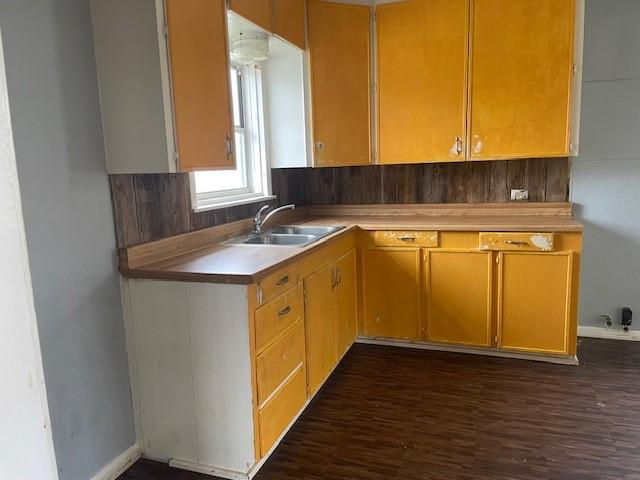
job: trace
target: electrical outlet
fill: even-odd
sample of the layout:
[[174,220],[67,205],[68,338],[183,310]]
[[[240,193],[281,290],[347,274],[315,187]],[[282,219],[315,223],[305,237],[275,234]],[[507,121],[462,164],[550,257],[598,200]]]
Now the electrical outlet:
[[528,200],[529,196],[528,191],[527,189],[513,189],[511,190],[511,194],[510,196],[512,201],[524,201]]

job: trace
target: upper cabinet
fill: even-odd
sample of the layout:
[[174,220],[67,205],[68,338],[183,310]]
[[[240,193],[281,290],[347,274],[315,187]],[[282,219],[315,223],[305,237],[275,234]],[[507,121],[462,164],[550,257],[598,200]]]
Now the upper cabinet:
[[302,50],[306,50],[305,4],[305,0],[272,0],[272,25],[274,34],[288,41]]
[[379,164],[465,161],[463,145],[465,141],[468,34],[468,0],[414,0],[414,1],[386,4],[376,7],[377,34],[378,131]]
[[367,6],[333,3],[320,0],[310,0],[307,5],[308,11],[308,34],[311,74],[312,117],[314,146],[314,166],[366,165],[370,163],[371,156],[370,119],[370,37],[371,9]]
[[180,171],[226,169],[234,167],[233,138],[225,0],[142,0],[133,2],[129,0],[92,0],[91,5],[98,76],[108,172],[114,174],[151,173],[172,173]]
[[276,35],[303,50],[306,48],[305,15],[305,0],[229,0],[229,9],[263,29]]
[[575,0],[522,0],[507,2],[503,0],[473,0],[473,26],[470,95],[470,159],[477,160],[504,158],[564,156],[570,154],[571,102],[572,97]]
[[272,23],[272,9],[271,0],[229,0],[229,9],[267,31],[271,31]]
[[235,164],[233,152],[233,126],[230,95],[230,82],[225,4],[223,0],[166,0],[166,12],[173,91],[175,126],[181,171],[233,168]]
[[410,0],[381,5],[376,8],[376,51],[379,164],[567,156],[578,154],[572,139],[577,138],[577,116],[579,95],[571,95],[574,88],[579,88],[579,53],[582,13],[581,0],[522,0],[507,2],[503,0]]

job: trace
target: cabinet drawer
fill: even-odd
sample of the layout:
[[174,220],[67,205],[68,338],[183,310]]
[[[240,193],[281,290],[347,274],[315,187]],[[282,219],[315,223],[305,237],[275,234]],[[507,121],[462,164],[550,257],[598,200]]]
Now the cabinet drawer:
[[263,350],[282,332],[291,326],[297,321],[302,319],[304,315],[304,308],[303,287],[301,282],[295,286],[256,310],[254,319],[255,323],[255,332],[256,352],[259,353]]
[[420,247],[438,247],[438,232],[432,231],[376,231],[374,235],[374,241],[377,246],[384,246],[395,247],[399,246]]
[[293,371],[303,366],[305,358],[305,346],[304,321],[298,321],[293,328],[289,330],[281,337],[268,347],[262,354],[258,355],[256,362],[257,368],[257,378],[258,404],[262,405],[269,397],[284,381]]
[[267,276],[259,282],[259,299],[261,304],[265,303],[279,295],[298,283],[299,277],[299,264],[292,264]]
[[259,419],[260,443],[260,456],[263,457],[275,443],[278,438],[304,405],[306,401],[306,373],[304,367],[301,367],[289,380],[269,401],[258,413]]
[[509,232],[480,232],[479,237],[479,246],[480,250],[523,251],[554,251],[554,233]]

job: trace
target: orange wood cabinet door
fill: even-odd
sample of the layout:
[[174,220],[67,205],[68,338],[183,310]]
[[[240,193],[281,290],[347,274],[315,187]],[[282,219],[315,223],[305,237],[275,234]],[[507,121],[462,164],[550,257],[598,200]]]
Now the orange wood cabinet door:
[[357,335],[357,289],[356,250],[351,251],[336,261],[337,305],[337,341],[338,357],[342,356],[352,345]]
[[432,250],[427,253],[426,262],[427,318],[427,337],[428,341],[486,347],[491,346],[491,278],[493,265],[491,252],[444,250]]
[[314,393],[319,387],[337,362],[337,307],[335,291],[335,264],[332,263],[321,269],[304,279],[305,299],[305,318],[307,369],[307,387],[309,395]]
[[271,31],[272,25],[272,9],[271,0],[229,0],[229,6],[230,10],[262,28],[267,31]]
[[166,10],[169,38],[176,135],[179,153],[179,165],[181,171],[198,170],[229,169],[234,167],[235,161],[232,149],[233,135],[230,90],[230,77],[225,4],[224,0],[166,0]]
[[470,159],[475,160],[504,158],[565,156],[569,153],[571,104],[571,85],[573,78],[573,48],[575,0],[472,0],[471,80],[470,137]]
[[413,0],[383,5],[377,7],[378,122],[379,161],[383,164],[463,161],[466,123],[467,69],[469,0]]
[[510,349],[559,354],[567,354],[570,348],[569,335],[571,328],[572,314],[571,309],[573,252],[548,253],[526,252],[500,252],[499,257],[498,304],[498,346],[503,349]]
[[362,296],[364,332],[366,336],[403,339],[420,339],[420,293],[421,278],[420,258],[421,254],[419,248],[367,248],[362,250]]
[[314,166],[362,165],[370,162],[370,7],[335,3],[318,0],[308,0],[308,34],[310,58],[314,147]]
[[272,12],[272,19],[273,33],[303,50],[306,49],[305,9],[305,0],[272,0],[273,9]]

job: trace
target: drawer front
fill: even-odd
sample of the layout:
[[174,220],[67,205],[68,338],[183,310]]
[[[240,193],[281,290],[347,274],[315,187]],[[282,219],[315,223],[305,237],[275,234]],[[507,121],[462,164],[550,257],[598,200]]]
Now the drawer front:
[[298,264],[293,264],[269,275],[259,282],[259,296],[260,304],[263,304],[279,295],[298,283],[299,277],[299,268]]
[[256,310],[254,319],[255,323],[255,332],[256,352],[259,353],[264,350],[267,346],[285,330],[304,317],[304,307],[303,286],[301,282]]
[[480,232],[479,237],[479,246],[480,250],[521,251],[554,251],[554,233],[512,232]]
[[300,368],[289,380],[269,401],[258,413],[259,420],[260,444],[261,457],[265,456],[285,429],[305,404],[306,400],[306,373],[304,368]]
[[305,345],[304,322],[300,320],[289,330],[282,336],[267,348],[262,354],[258,355],[256,362],[258,398],[258,403],[260,407],[285,380],[294,371],[304,365],[305,355]]
[[374,241],[377,246],[383,246],[396,247],[400,246],[415,247],[429,247],[433,248],[438,246],[438,232],[432,231],[376,231],[374,235]]

